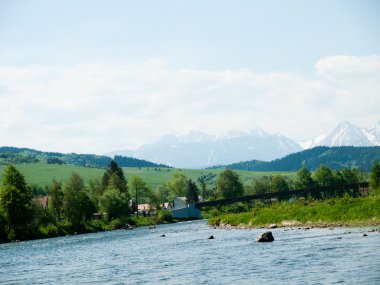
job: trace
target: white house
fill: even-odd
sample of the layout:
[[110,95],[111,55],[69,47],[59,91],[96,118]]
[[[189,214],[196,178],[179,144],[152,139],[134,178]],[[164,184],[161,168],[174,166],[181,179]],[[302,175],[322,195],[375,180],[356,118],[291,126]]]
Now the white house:
[[171,210],[175,210],[185,208],[188,206],[186,201],[186,197],[176,197],[173,201],[169,202],[168,209]]

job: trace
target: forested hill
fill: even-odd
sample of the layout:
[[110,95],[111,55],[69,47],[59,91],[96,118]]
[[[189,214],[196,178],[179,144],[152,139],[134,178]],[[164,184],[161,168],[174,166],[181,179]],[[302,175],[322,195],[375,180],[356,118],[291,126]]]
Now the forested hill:
[[347,146],[337,147],[328,147],[320,146],[285,156],[285,157],[268,162],[254,160],[236,163],[220,167],[236,170],[267,171],[296,171],[302,167],[305,167],[311,171],[316,170],[322,163],[332,169],[339,170],[343,168],[357,168],[366,171],[370,171],[371,167],[375,161],[380,161],[380,146],[368,147],[351,147]]
[[[66,154],[55,152],[46,152],[25,148],[10,147],[4,146],[6,147],[0,147],[0,164],[10,164],[31,163],[44,162],[50,164],[64,164],[88,167],[104,168],[108,166],[112,159],[110,157],[91,154],[76,154],[74,153]],[[124,167],[168,167],[168,166],[130,157],[119,156],[115,156],[114,160],[116,161],[119,166]]]

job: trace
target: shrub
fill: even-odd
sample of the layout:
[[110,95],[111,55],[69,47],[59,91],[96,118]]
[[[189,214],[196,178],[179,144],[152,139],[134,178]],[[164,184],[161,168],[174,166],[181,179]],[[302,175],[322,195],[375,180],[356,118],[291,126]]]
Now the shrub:
[[170,223],[174,221],[174,218],[171,212],[169,211],[159,211],[157,215],[158,220],[162,223]]
[[54,237],[59,236],[60,232],[58,228],[53,224],[49,223],[49,224],[45,226],[46,225],[40,225],[38,231],[39,229],[40,234],[44,237]]

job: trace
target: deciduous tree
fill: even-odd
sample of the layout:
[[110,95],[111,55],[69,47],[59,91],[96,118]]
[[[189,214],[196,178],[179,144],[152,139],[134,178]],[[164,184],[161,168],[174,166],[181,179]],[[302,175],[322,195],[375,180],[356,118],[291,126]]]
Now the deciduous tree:
[[228,170],[225,170],[219,174],[216,182],[217,186],[217,192],[219,196],[227,199],[232,198],[241,197],[244,193],[244,189],[239,177],[239,175],[235,172],[231,170],[227,169]]
[[177,197],[185,197],[187,192],[188,183],[188,179],[186,175],[182,172],[181,171],[177,171],[172,174],[172,178],[167,182],[167,187],[169,190],[170,194],[170,198],[173,199]]
[[377,162],[373,164],[372,169],[370,176],[370,185],[371,189],[375,191],[379,191],[380,189],[380,163]]
[[57,221],[61,218],[62,214],[63,202],[63,198],[64,194],[62,190],[62,183],[55,180],[53,180],[52,183],[48,189],[49,200],[48,201],[48,208],[50,212]]
[[88,219],[91,218],[93,211],[94,213],[95,208],[93,204],[85,192],[85,188],[83,180],[77,173],[73,173],[66,183],[64,188],[63,205],[63,214],[66,220],[71,223],[75,226]]

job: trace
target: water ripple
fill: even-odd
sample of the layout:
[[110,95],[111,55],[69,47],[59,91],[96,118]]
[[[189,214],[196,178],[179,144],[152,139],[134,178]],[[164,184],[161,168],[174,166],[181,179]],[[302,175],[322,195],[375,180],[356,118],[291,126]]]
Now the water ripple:
[[[264,230],[229,230],[213,229],[207,226],[204,221],[198,221],[159,226],[153,232],[147,228],[141,228],[131,231],[120,230],[116,231],[0,245],[0,284],[185,284],[372,284],[380,284],[380,236],[379,232],[369,233],[365,238],[361,236],[365,229],[325,229],[295,230],[273,229],[275,243],[256,243],[256,237]],[[207,240],[208,235],[215,235],[215,240]],[[167,237],[161,238],[162,233]]]

